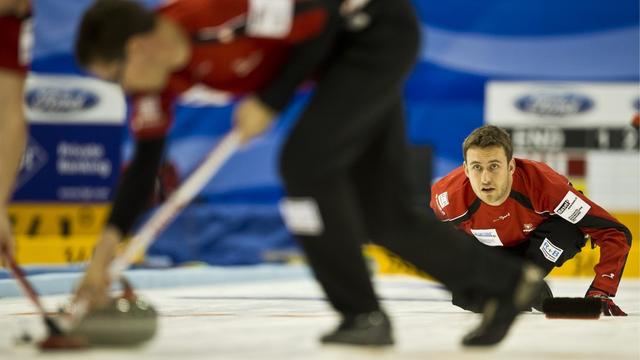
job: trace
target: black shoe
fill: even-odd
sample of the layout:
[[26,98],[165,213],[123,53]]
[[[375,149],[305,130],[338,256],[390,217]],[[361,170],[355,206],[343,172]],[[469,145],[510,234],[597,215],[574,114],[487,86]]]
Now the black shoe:
[[515,288],[514,292],[505,298],[491,299],[486,303],[481,324],[477,328],[466,335],[463,339],[462,343],[466,346],[488,346],[496,344],[504,338],[513,323],[519,312],[530,308],[538,295],[543,284],[543,271],[536,266],[529,264],[524,264],[522,270],[522,274],[520,279]]
[[534,301],[532,304],[532,308],[540,312],[544,312],[543,309],[543,304],[545,300],[549,298],[553,298],[553,294],[549,286],[546,281],[543,281],[543,284],[540,291],[538,296]]
[[343,320],[337,329],[330,333],[322,336],[321,342],[325,344],[340,344],[353,345],[376,346],[388,346],[393,344],[391,324],[386,314],[381,311],[375,311],[356,315],[350,315],[344,316]]

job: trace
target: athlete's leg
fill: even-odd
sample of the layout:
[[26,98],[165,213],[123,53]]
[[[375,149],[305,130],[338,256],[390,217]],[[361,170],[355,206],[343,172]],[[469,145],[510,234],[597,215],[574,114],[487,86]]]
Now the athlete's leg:
[[584,234],[574,225],[559,217],[550,217],[531,232],[528,238],[528,246],[524,256],[526,259],[544,269],[545,275],[551,272],[554,267],[561,267],[568,260],[573,258],[576,254],[580,252],[586,241]]

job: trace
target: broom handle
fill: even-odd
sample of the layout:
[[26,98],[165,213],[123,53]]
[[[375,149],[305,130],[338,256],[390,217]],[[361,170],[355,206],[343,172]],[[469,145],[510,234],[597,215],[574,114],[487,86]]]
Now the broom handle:
[[39,295],[26,278],[25,274],[22,270],[16,263],[13,257],[6,252],[0,250],[0,252],[5,258],[10,270],[23,292],[31,301],[42,315],[46,315],[46,312],[43,306],[39,300]]
[[240,145],[240,137],[237,132],[231,131],[222,139],[220,143],[211,150],[199,166],[187,179],[146,222],[133,237],[123,253],[112,261],[109,270],[110,279],[118,279],[121,274],[134,260],[139,254],[144,252],[155,239],[210,181]]

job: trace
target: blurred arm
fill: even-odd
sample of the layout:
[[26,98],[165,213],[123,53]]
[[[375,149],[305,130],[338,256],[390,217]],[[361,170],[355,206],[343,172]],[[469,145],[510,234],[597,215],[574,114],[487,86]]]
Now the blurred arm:
[[0,207],[5,208],[8,203],[12,193],[16,175],[18,171],[22,155],[25,147],[27,135],[27,128],[23,111],[23,101],[24,75],[19,73],[0,69]]
[[14,251],[14,240],[12,235],[7,211],[8,203],[12,193],[23,152],[25,147],[27,135],[27,128],[23,111],[23,101],[24,75],[18,72],[9,71],[0,69],[0,251],[5,251],[12,256]]

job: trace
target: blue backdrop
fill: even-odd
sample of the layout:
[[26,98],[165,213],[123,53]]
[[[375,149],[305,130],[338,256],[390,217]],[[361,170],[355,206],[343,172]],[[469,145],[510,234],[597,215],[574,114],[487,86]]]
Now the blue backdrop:
[[[483,123],[485,84],[488,80],[502,79],[525,80],[639,81],[639,6],[637,0],[616,0],[615,4],[602,0],[414,0],[424,31],[423,44],[420,60],[406,86],[409,137],[414,143],[432,145],[435,154],[434,175],[441,176],[461,163],[460,143],[470,131]],[[306,96],[302,95],[283,116],[276,129],[238,152],[199,197],[153,246],[150,253],[167,257],[176,262],[199,260],[221,264],[252,263],[262,261],[266,251],[291,249],[293,244],[278,215],[276,205],[282,194],[276,163],[280,145]],[[71,55],[72,44],[79,17],[91,0],[63,1],[35,0],[35,46],[33,71],[39,73],[80,74]],[[169,157],[183,178],[193,169],[203,155],[230,127],[231,106],[215,107],[183,106],[178,107],[176,124],[170,139]],[[123,157],[130,157],[131,145],[124,130]],[[149,0],[144,2],[153,7],[159,0]]]

